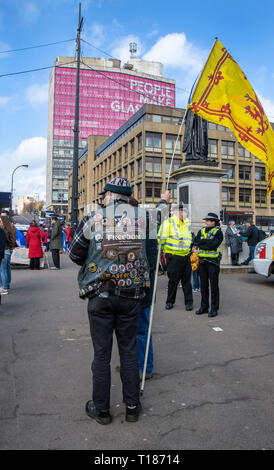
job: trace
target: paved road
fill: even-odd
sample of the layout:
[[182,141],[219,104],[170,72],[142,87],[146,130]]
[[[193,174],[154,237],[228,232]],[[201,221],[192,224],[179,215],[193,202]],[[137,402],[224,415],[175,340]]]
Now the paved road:
[[[146,384],[143,400],[143,412],[138,423],[126,423],[124,417],[124,406],[121,401],[121,389],[120,378],[114,367],[119,363],[115,342],[112,363],[112,404],[113,424],[102,427],[85,416],[84,404],[90,397],[91,383],[90,366],[92,351],[85,302],[79,299],[76,286],[77,266],[72,265],[66,255],[62,255],[63,270],[57,271],[42,270],[35,272],[24,269],[13,270],[13,288],[0,307],[0,345],[1,389],[0,449],[152,449],[181,450],[194,449],[274,449],[274,411],[273,407],[274,385],[274,318],[273,299],[274,279],[265,280],[257,275],[238,273],[221,275],[222,306],[219,317],[210,319],[205,315],[199,317],[183,309],[183,296],[180,288],[175,308],[169,312],[164,309],[166,290],[166,277],[160,277],[153,331],[156,376]],[[199,306],[199,294],[195,294],[195,307]]]

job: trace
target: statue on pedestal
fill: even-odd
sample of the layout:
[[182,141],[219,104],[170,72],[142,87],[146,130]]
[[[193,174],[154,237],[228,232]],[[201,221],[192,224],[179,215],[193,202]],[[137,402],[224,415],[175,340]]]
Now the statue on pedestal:
[[186,154],[186,161],[197,160],[204,161],[202,162],[208,161],[208,124],[206,120],[187,109],[186,113],[184,138],[182,151]]

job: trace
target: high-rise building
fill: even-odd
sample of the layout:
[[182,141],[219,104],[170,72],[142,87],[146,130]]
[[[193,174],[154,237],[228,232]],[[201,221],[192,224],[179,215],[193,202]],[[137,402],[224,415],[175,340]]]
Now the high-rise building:
[[[132,57],[122,68],[120,60],[99,58],[81,58],[80,82],[79,139],[79,152],[86,146],[89,135],[109,137],[146,103],[175,107],[175,80],[163,78],[162,65],[158,62],[150,62]],[[73,152],[73,135],[75,103],[76,69],[76,61],[70,57],[58,57],[54,64],[50,78],[49,89],[47,168],[47,189],[46,204],[47,208],[57,211],[66,211],[68,200],[68,174],[72,166]]]

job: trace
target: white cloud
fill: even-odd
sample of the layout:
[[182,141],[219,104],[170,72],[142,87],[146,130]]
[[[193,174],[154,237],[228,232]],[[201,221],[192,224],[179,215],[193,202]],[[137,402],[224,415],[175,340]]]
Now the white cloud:
[[33,137],[22,141],[16,149],[11,149],[0,155],[0,167],[5,168],[5,172],[1,171],[0,178],[0,191],[10,191],[12,173],[15,168],[20,165],[28,164],[29,168],[19,168],[14,175],[14,199],[15,201],[18,195],[29,195],[35,192],[40,194],[42,198],[46,191],[46,164],[47,140],[43,137]]
[[274,122],[274,101],[264,96],[260,93],[258,93],[258,97],[263,107],[264,111],[268,118],[270,122]]
[[[90,26],[86,26],[84,31],[82,37],[83,35],[83,40],[84,39],[97,47],[101,45],[104,40],[105,36],[105,30],[104,26],[98,23],[94,23]],[[90,52],[90,48],[89,51],[89,56],[91,55]]]
[[6,96],[0,96],[0,107],[3,106],[4,106],[10,102],[13,98],[14,97]]
[[145,53],[142,58],[146,60],[157,61],[161,62],[164,66],[164,76],[176,80],[176,107],[184,107],[186,106],[190,91],[197,76],[200,73],[208,55],[209,52],[196,46],[187,40],[185,33],[171,33],[158,39],[156,43],[152,46],[150,50]]
[[204,51],[201,50],[188,41],[187,41],[185,33],[172,33],[162,37],[161,37],[147,53],[143,55],[143,59],[162,62],[166,66],[174,68],[180,68],[192,73],[195,74],[199,73],[203,65],[206,56]]
[[34,84],[28,87],[26,91],[26,97],[29,102],[32,106],[35,106],[46,103],[48,100],[48,83],[40,85],[41,84]]

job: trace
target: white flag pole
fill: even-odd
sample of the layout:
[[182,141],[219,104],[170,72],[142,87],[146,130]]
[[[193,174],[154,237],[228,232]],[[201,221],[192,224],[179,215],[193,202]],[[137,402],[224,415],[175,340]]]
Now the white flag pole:
[[[160,258],[162,238],[162,219],[161,221],[160,234],[160,238],[158,241],[158,245],[157,262],[155,272],[155,276],[153,289],[152,302],[150,312],[149,328],[148,330],[146,347],[144,365],[143,370],[141,388],[140,393],[142,397],[144,390],[145,379],[147,364],[149,346],[151,335],[152,326],[154,311],[155,299],[157,287],[158,275]],[[168,191],[168,187],[171,173],[172,166],[174,157],[182,127],[185,121],[185,113],[180,126],[173,152],[169,172],[166,185],[166,191]]]

